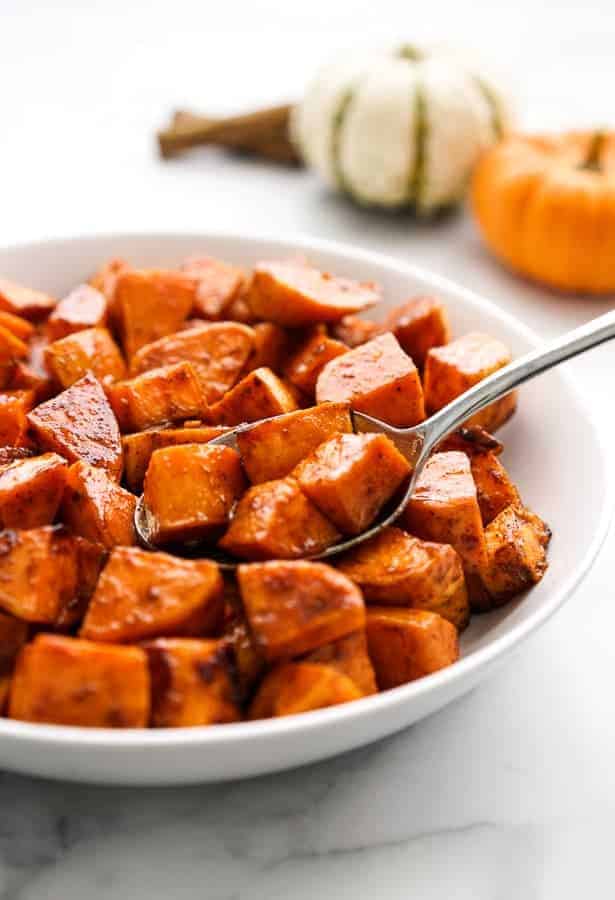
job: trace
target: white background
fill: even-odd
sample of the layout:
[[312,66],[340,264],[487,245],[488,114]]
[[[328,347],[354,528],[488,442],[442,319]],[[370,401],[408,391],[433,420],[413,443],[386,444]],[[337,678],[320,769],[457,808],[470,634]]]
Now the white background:
[[[0,900],[169,897],[243,898],[322,897],[517,900],[611,897],[612,822],[615,811],[614,595],[612,567],[615,545],[612,535],[595,567],[572,601],[503,671],[469,697],[394,739],[307,770],[230,786],[151,791],[107,790],[45,783],[7,775],[0,779]],[[324,192],[312,175],[205,151],[165,164],[157,158],[153,134],[177,105],[224,113],[295,97],[321,60],[354,43],[427,40],[468,46],[499,65],[515,92],[522,125],[540,129],[611,123],[615,118],[615,4],[610,0],[585,2],[426,2],[298,0],[58,3],[0,0],[0,244],[43,236],[139,228],[207,228],[313,234],[375,248],[430,267],[494,299],[543,334],[555,334],[612,306],[612,300],[561,299],[508,276],[486,255],[467,214],[422,226],[407,218],[365,214]],[[612,394],[615,354],[611,345],[571,366],[596,414],[604,416],[604,438],[615,438]],[[583,470],[579,471],[579,503],[583,498]]]

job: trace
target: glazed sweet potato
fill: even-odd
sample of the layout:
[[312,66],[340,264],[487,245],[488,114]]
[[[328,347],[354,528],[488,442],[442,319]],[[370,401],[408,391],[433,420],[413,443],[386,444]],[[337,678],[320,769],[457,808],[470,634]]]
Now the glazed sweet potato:
[[[442,347],[430,349],[425,364],[424,380],[425,402],[428,413],[433,413],[440,409],[483,379],[509,363],[512,359],[509,349],[500,341],[478,332],[472,332]],[[517,394],[513,392],[468,419],[465,425],[474,425],[483,427],[488,431],[494,431],[512,415],[516,407]]]
[[251,372],[243,378],[218,402],[209,408],[208,419],[211,423],[232,426],[247,422],[253,422],[266,418],[294,411],[299,407],[295,398],[287,386],[270,370],[264,367]]
[[130,266],[126,260],[119,258],[112,258],[106,263],[89,279],[88,284],[100,292],[105,298],[107,302],[107,311],[109,322],[115,332],[119,327],[120,323],[120,319],[116,297],[116,293],[117,281],[120,274],[129,271]]
[[218,538],[228,524],[232,509],[246,487],[239,453],[230,447],[186,444],[158,449],[152,455],[144,481],[144,500],[151,517],[151,539],[155,544]]
[[27,358],[15,362],[9,387],[13,390],[25,390],[34,392],[35,403],[41,403],[53,396],[57,389],[46,368],[45,361],[45,354],[48,343],[45,337],[37,334],[30,340]]
[[27,319],[36,321],[46,317],[54,308],[56,304],[56,300],[44,292],[23,286],[7,279],[0,278],[0,311],[4,311]]
[[238,379],[252,352],[254,345],[254,333],[250,327],[232,322],[205,324],[164,337],[141,348],[132,358],[130,370],[132,376],[149,370],[185,361],[191,363],[201,383],[208,403],[214,403],[222,398]]
[[22,341],[27,343],[35,334],[36,330],[34,325],[23,317],[7,312],[0,311],[0,326],[10,332]]
[[239,501],[229,528],[219,543],[220,547],[235,556],[246,560],[291,559],[318,554],[336,542],[340,536],[333,524],[326,519],[302,491],[296,480],[290,477],[262,483],[249,489]]
[[28,637],[28,625],[24,622],[6,614],[0,612],[0,716],[3,715],[8,697],[12,670],[16,656]]
[[192,311],[192,315],[211,320],[221,319],[228,308],[240,293],[245,281],[243,269],[206,256],[189,257],[182,265],[181,269],[184,273],[195,279],[197,286]]
[[96,587],[101,570],[106,560],[107,552],[101,544],[95,543],[79,536],[74,536],[77,556],[77,588],[75,594],[63,607],[54,623],[54,629],[61,631],[72,629],[82,621],[91,597]]
[[17,660],[11,687],[9,713],[11,718],[33,722],[43,722],[91,727],[130,728],[145,727],[149,721],[150,688],[146,654],[142,649],[134,647],[116,647],[57,635],[39,634],[32,643],[23,648]]
[[309,337],[291,357],[285,367],[285,375],[289,382],[302,392],[307,397],[314,398],[315,394],[317,379],[325,365],[330,361],[348,352],[348,348],[342,343],[326,335],[317,333]]
[[487,564],[483,572],[483,580],[489,595],[489,601],[485,604],[485,608],[497,607],[541,580],[547,568],[544,537],[545,531],[544,523],[533,514],[525,511],[521,506],[509,506],[497,515],[484,531],[487,549]]
[[430,674],[450,665],[460,657],[456,627],[436,613],[422,610],[390,607],[370,607],[367,611],[366,629],[368,649],[380,690],[390,689]]
[[338,322],[330,324],[330,333],[332,337],[341,342],[351,349],[362,345],[384,333],[384,328],[382,324],[351,315],[345,317]]
[[174,364],[149,371],[132,379],[111,385],[108,389],[108,397],[122,432],[140,431],[152,426],[175,422],[195,417],[201,418],[207,413],[207,403],[202,386],[192,365],[186,362]]
[[[244,701],[251,696],[256,685],[266,667],[266,662],[252,635],[242,606],[237,596],[238,604],[231,612],[225,625],[224,639],[233,660],[235,676],[240,699]],[[235,582],[233,582],[233,590],[238,592]]]
[[58,453],[70,462],[84,461],[106,470],[111,477],[119,480],[122,469],[122,450],[118,424],[101,385],[92,373],[88,373],[76,383],[53,398],[39,405],[27,415],[27,419],[36,441],[43,450]]
[[238,569],[238,580],[243,604],[256,644],[269,662],[285,659],[309,652],[362,628],[365,622],[365,610],[361,592],[346,576],[327,565],[305,561],[288,562],[273,561],[259,564],[241,565]]
[[394,334],[402,348],[421,370],[424,366],[427,354],[433,348],[447,344],[451,337],[450,323],[444,304],[436,297],[420,296],[412,299],[391,311],[386,319],[385,326]]
[[425,418],[422,388],[418,372],[412,360],[405,354],[392,334],[387,333],[331,361],[324,368],[317,379],[316,394],[317,402],[332,401],[349,403],[352,408],[400,427],[416,425]]
[[293,412],[259,424],[247,432],[238,434],[237,441],[245,471],[253,484],[284,477],[303,459],[334,434],[352,432],[352,423],[348,406],[340,403],[329,403]]
[[298,327],[324,322],[336,322],[348,314],[362,310],[379,301],[381,294],[374,283],[362,283],[324,273],[306,263],[293,260],[258,264],[254,270],[248,301],[254,315],[258,318],[268,320],[285,326]]
[[0,472],[0,527],[28,529],[50,524],[54,521],[62,498],[66,477],[67,465],[65,459],[54,453],[49,453],[39,456],[15,461]]
[[126,369],[124,361],[117,345],[106,328],[97,327],[77,331],[52,343],[46,348],[45,355],[46,366],[52,376],[62,388],[68,388],[90,371],[101,381],[116,381],[125,377]]
[[380,510],[409,476],[412,469],[407,461],[388,438],[381,434],[341,434],[328,439],[292,471],[303,491],[309,498],[342,533],[352,535],[361,533],[375,520]]
[[62,502],[62,518],[74,533],[110,549],[118,545],[133,545],[136,541],[134,525],[134,516],[136,501],[134,495],[122,488],[103,470],[84,462],[78,462],[71,466],[66,476],[66,485]]
[[374,671],[368,654],[365,630],[361,629],[344,637],[322,646],[311,652],[304,657],[304,662],[320,663],[335,669],[350,678],[359,689],[363,697],[377,692],[377,688]]
[[17,361],[28,356],[28,347],[26,343],[15,335],[8,329],[0,325],[0,388],[4,388],[10,386],[14,371],[14,367]]
[[107,319],[107,300],[101,292],[88,284],[81,284],[68,294],[64,299],[60,300],[49,317],[46,324],[46,331],[49,341],[54,342],[81,330],[104,327]]
[[362,696],[361,691],[352,679],[333,667],[317,663],[299,662],[278,665],[266,675],[253,700],[249,710],[249,719],[254,720],[291,715],[336,705],[358,699]]
[[122,437],[122,444],[124,459],[124,476],[129,489],[138,494],[142,489],[144,477],[153,452],[164,447],[186,444],[206,443],[223,434],[226,429],[222,427],[196,426],[194,427],[180,427],[169,429],[154,429],[136,433]]
[[486,526],[501,512],[509,506],[521,504],[521,499],[518,491],[504,467],[496,455],[488,451],[483,453],[474,453],[470,458],[471,471],[477,490],[477,498],[484,526]]
[[367,603],[408,607],[436,612],[451,622],[460,630],[468,624],[470,612],[463,569],[457,552],[449,545],[422,541],[395,527],[387,527],[381,532],[336,561],[336,567],[360,587]]
[[152,553],[129,547],[118,547],[113,550],[101,574],[80,632],[81,636],[88,639],[116,643],[127,643],[160,636],[208,636],[216,633],[222,623],[223,607],[223,582],[217,565],[207,560],[196,561],[178,558],[162,553]]
[[288,354],[293,344],[293,340],[289,332],[277,324],[269,322],[261,322],[253,325],[254,345],[252,353],[246,365],[245,374],[259,368],[266,367],[276,372],[281,371]]
[[33,407],[35,400],[34,392],[30,390],[14,390],[0,393],[0,445],[5,446],[22,446],[28,443],[27,435],[28,427],[28,413]]
[[222,641],[179,638],[159,638],[142,645],[148,656],[152,694],[151,724],[155,727],[180,727],[218,724],[238,721],[241,717],[236,700],[234,684],[226,646]]
[[129,270],[119,271],[116,282],[114,302],[125,352],[129,359],[142,347],[178,330],[193,308],[196,292],[196,280],[187,275],[176,271],[154,270]]

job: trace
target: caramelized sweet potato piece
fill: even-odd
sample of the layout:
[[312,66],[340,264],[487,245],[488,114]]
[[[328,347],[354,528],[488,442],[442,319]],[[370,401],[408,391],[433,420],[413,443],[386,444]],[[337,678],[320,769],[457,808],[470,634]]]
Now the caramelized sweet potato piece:
[[82,637],[98,641],[125,643],[161,636],[210,635],[215,633],[221,624],[223,612],[223,579],[216,564],[206,560],[197,561],[177,558],[163,553],[150,553],[137,548],[117,547],[112,552],[101,574],[80,632]]
[[382,334],[385,330],[382,324],[351,315],[345,317],[338,322],[331,325],[330,330],[331,336],[343,343],[348,347],[352,349],[368,342]]
[[9,615],[0,612],[0,717],[4,712],[10,686],[10,678],[16,656],[27,639],[28,633],[28,624]]
[[233,426],[246,422],[252,422],[296,410],[298,405],[291,391],[272,371],[266,368],[260,368],[251,372],[243,378],[218,402],[210,407],[208,415],[210,423]]
[[352,432],[352,423],[348,406],[340,403],[329,403],[297,411],[260,423],[250,430],[236,437],[245,470],[253,484],[284,477],[303,459],[334,434]]
[[39,320],[45,318],[55,306],[56,300],[44,292],[26,287],[4,278],[0,278],[0,310],[31,320]]
[[204,444],[224,433],[225,427],[195,426],[169,429],[155,429],[127,435],[122,438],[122,443],[124,458],[124,473],[127,485],[132,492],[139,493],[142,489],[143,481],[153,452],[164,447],[186,444]]
[[240,500],[229,528],[219,543],[220,547],[239,558],[251,560],[274,559],[289,559],[318,554],[339,540],[339,534],[333,525],[302,492],[296,480],[290,477],[262,483],[249,489]]
[[277,372],[281,370],[292,343],[292,339],[288,331],[273,322],[262,322],[253,324],[254,344],[252,353],[246,365],[245,374],[258,368],[265,367]]
[[486,526],[501,512],[512,504],[521,505],[521,499],[518,491],[498,457],[492,452],[474,453],[470,458],[471,471],[477,488],[477,498],[484,526]]
[[151,540],[157,544],[204,539],[216,539],[227,525],[233,508],[246,486],[239,453],[230,447],[187,444],[157,449],[152,455],[146,474],[144,486],[144,501],[151,515]]
[[10,384],[11,390],[24,390],[33,391],[37,403],[43,402],[53,396],[57,389],[46,368],[45,361],[45,354],[48,344],[46,338],[37,335],[30,341],[28,355],[26,359],[15,362]]
[[0,384],[3,388],[9,385],[13,376],[14,368],[16,361],[28,357],[28,345],[8,329],[0,325]]
[[331,401],[346,402],[354,409],[400,427],[416,425],[425,418],[422,387],[417,369],[413,362],[402,350],[392,334],[387,333],[329,362],[318,377],[316,392],[317,402]]
[[126,260],[119,258],[113,258],[103,265],[89,280],[89,285],[99,291],[105,298],[107,302],[107,310],[109,321],[115,331],[119,324],[119,316],[116,295],[117,280],[121,273],[129,271],[130,267]]
[[241,717],[235,697],[235,692],[226,645],[222,641],[179,638],[158,638],[143,645],[148,657],[152,690],[152,702],[151,723],[154,727],[180,727],[217,724],[238,721]]
[[194,303],[196,292],[196,283],[194,279],[180,272],[159,270],[129,270],[120,271],[117,277],[114,304],[116,308],[125,353],[129,359],[142,347],[166,335],[176,332],[190,313]]
[[292,471],[303,491],[310,499],[342,533],[352,535],[361,533],[373,522],[382,508],[411,473],[411,466],[388,438],[381,434],[343,434],[332,437],[322,444]]
[[15,461],[0,472],[0,527],[28,529],[50,524],[54,521],[63,494],[67,467],[64,459],[53,452],[39,456]]
[[35,328],[33,324],[22,317],[8,312],[0,312],[0,326],[10,332],[17,338],[24,342],[28,342],[35,334]]
[[377,688],[374,671],[368,654],[365,630],[361,629],[328,644],[321,646],[304,657],[304,662],[320,663],[335,669],[350,678],[359,689],[362,695],[367,696],[377,692]]
[[285,368],[285,373],[287,380],[308,397],[313,398],[315,394],[317,379],[325,365],[331,360],[336,358],[347,352],[348,348],[342,343],[324,334],[314,334],[292,355]]
[[[510,350],[500,341],[478,332],[472,332],[442,347],[432,349],[428,352],[425,365],[424,380],[425,402],[428,413],[434,413],[489,375],[511,362]],[[517,394],[513,392],[468,419],[466,425],[480,426],[489,431],[494,431],[512,415],[516,407]]]
[[317,663],[299,662],[278,665],[266,675],[250,707],[249,718],[253,720],[291,715],[336,705],[361,698],[362,694],[355,682],[349,677],[333,667]]
[[186,361],[191,363],[201,383],[208,403],[215,403],[236,383],[254,347],[254,335],[250,327],[232,322],[208,323],[164,337],[141,348],[132,358],[130,370],[132,375],[163,366]]
[[450,545],[422,541],[395,527],[387,527],[378,534],[342,557],[336,563],[336,567],[360,587],[367,603],[408,607],[436,612],[451,622],[460,630],[468,624],[470,611],[465,580],[460,558]]
[[188,258],[181,266],[182,271],[196,280],[197,285],[192,314],[207,319],[213,320],[222,318],[230,305],[239,295],[245,280],[244,271],[240,268],[206,256]]
[[306,561],[273,561],[259,564],[241,565],[238,569],[238,580],[244,607],[256,644],[269,662],[304,654],[362,628],[365,621],[365,611],[361,592],[346,576],[327,565]]
[[55,629],[66,630],[71,628],[80,623],[84,616],[91,597],[96,587],[101,570],[106,560],[107,552],[104,547],[79,536],[74,537],[77,554],[77,590],[73,597],[62,609],[54,624]]
[[9,711],[10,718],[33,722],[43,722],[91,727],[134,728],[147,726],[149,718],[150,687],[146,653],[138,647],[118,647],[57,635],[39,634],[32,643],[23,648],[17,660],[11,688]]
[[123,489],[103,470],[82,461],[71,466],[66,476],[66,484],[62,504],[62,518],[74,533],[110,549],[118,545],[132,545],[137,541],[133,524],[136,501],[134,495]]
[[340,321],[346,314],[356,312],[379,302],[381,295],[374,283],[362,283],[324,273],[304,262],[290,261],[261,263],[255,267],[248,300],[254,316],[286,326],[299,327],[315,323]]
[[55,397],[39,405],[27,415],[27,419],[38,443],[42,449],[58,453],[71,462],[82,460],[107,471],[110,476],[119,480],[122,469],[122,450],[118,424],[101,385],[92,373],[88,373],[83,378]]
[[386,328],[394,334],[403,350],[410,356],[418,367],[423,369],[429,349],[447,344],[452,336],[447,312],[443,303],[435,297],[421,296],[412,299],[391,311],[385,321]]
[[194,417],[202,418],[208,409],[202,386],[192,365],[188,362],[174,364],[149,371],[130,380],[111,385],[108,390],[109,400],[123,432],[140,431],[152,426],[174,422]]
[[126,369],[124,361],[117,345],[106,328],[97,327],[77,331],[52,343],[46,348],[45,357],[47,367],[52,376],[62,388],[68,388],[90,371],[102,381],[116,381],[125,377]]
[[46,322],[46,331],[50,341],[54,342],[76,332],[83,330],[104,327],[106,323],[107,313],[107,300],[101,292],[88,284],[81,284],[68,294],[64,299],[60,300]]
[[520,506],[509,506],[497,515],[484,531],[487,549],[487,564],[483,573],[483,580],[488,592],[490,603],[485,603],[485,609],[501,605],[530,586],[539,582],[547,569],[547,563],[543,535],[544,523],[533,514],[529,514]]
[[224,639],[233,660],[236,679],[240,698],[244,700],[250,696],[266,665],[265,659],[256,644],[249,627],[239,600],[239,606],[233,609],[225,626]]
[[390,607],[370,607],[367,611],[366,629],[369,654],[376,674],[376,679],[380,690],[393,688],[422,677],[450,665],[459,658],[457,631],[454,625],[436,613],[422,610]]
[[28,413],[32,408],[35,401],[34,393],[30,390],[14,390],[0,393],[0,444],[4,446],[22,446],[27,443],[28,419]]

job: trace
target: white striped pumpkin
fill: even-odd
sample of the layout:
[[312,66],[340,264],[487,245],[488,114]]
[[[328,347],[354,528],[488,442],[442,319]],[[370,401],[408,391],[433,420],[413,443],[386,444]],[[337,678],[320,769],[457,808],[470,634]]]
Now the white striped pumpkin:
[[391,208],[414,207],[419,214],[429,214],[458,202],[463,196],[471,171],[481,151],[497,140],[509,124],[510,110],[497,84],[453,54],[406,47],[390,51],[347,55],[322,69],[293,113],[290,131],[306,163],[320,173],[329,185],[346,193],[360,204]]

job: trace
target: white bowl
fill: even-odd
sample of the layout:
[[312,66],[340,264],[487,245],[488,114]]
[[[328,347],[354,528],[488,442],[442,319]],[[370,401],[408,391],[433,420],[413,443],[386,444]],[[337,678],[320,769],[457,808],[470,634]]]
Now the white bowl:
[[[549,522],[555,532],[549,551],[549,570],[541,583],[518,600],[491,614],[474,617],[462,640],[462,658],[456,665],[406,686],[341,706],[276,720],[181,729],[139,730],[86,729],[0,720],[0,768],[69,780],[133,784],[164,784],[215,781],[262,774],[311,762],[372,742],[423,718],[471,689],[561,605],[587,572],[605,537],[613,504],[606,458],[582,397],[563,373],[554,371],[523,387],[518,413],[501,433],[505,443],[505,460],[527,503]],[[370,252],[310,239],[299,241],[237,235],[203,234],[149,234],[85,237],[22,245],[0,250],[0,274],[60,296],[88,276],[107,258],[119,255],[140,266],[174,266],[187,255],[202,252],[244,264],[304,251],[313,262],[335,273],[380,282],[386,298],[378,314],[416,293],[436,294],[447,303],[456,335],[475,328],[502,338],[517,355],[538,344],[534,335],[523,325],[485,300],[437,275]]]

